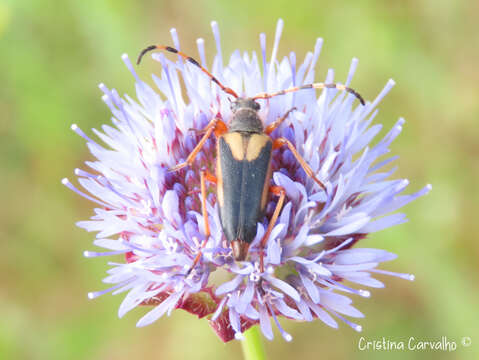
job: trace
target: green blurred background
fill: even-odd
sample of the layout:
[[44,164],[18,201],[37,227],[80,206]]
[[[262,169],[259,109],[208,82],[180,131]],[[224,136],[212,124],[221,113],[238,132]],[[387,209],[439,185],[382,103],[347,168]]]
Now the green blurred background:
[[[62,186],[59,180],[91,158],[83,141],[68,128],[74,122],[86,130],[109,122],[110,114],[100,98],[99,81],[134,96],[134,82],[119,57],[124,51],[134,58],[140,49],[151,43],[170,43],[169,28],[177,27],[184,50],[196,56],[195,38],[205,37],[209,62],[215,51],[209,21],[217,19],[221,30],[223,54],[227,59],[234,49],[259,50],[258,33],[266,32],[270,50],[277,19],[281,17],[286,21],[279,53],[281,57],[295,50],[299,61],[311,50],[318,35],[325,39],[316,79],[323,79],[327,69],[334,66],[338,81],[345,79],[353,55],[361,60],[352,86],[372,100],[391,76],[398,84],[381,104],[378,119],[389,129],[400,115],[407,121],[402,135],[391,145],[394,153],[400,155],[398,175],[411,179],[410,193],[432,182],[434,191],[404,209],[412,222],[375,234],[360,245],[387,249],[398,254],[400,258],[384,267],[390,270],[417,274],[415,283],[386,277],[387,288],[373,290],[371,299],[354,298],[358,308],[366,314],[361,335],[344,325],[335,331],[318,322],[302,324],[283,322],[295,339],[288,344],[279,337],[265,345],[270,359],[300,358],[305,359],[479,359],[478,225],[477,214],[479,167],[479,101],[479,33],[477,25],[479,1],[287,1],[143,1],[97,0],[33,1],[9,0],[0,2],[0,204],[0,284],[0,359],[242,359],[239,342],[222,344],[205,322],[180,311],[145,328],[137,329],[134,324],[146,309],[137,309],[119,321],[116,314],[122,295],[89,301],[85,293],[103,288],[101,281],[107,268],[104,259],[84,259],[81,251],[90,249],[93,236],[74,226],[74,222],[91,216],[93,205]],[[459,344],[456,352],[407,351],[390,352],[358,351],[358,340],[362,336],[369,340],[405,341],[412,336],[420,340],[436,340],[444,336]],[[151,71],[159,71],[156,63],[148,60],[138,72],[147,80]],[[463,336],[469,336],[473,344],[465,349],[460,343]]]

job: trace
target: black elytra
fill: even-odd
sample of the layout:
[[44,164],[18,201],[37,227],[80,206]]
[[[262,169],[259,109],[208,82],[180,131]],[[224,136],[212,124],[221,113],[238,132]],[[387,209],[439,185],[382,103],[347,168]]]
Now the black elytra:
[[262,219],[268,198],[268,192],[271,175],[271,162],[273,142],[269,136],[263,133],[263,127],[262,122],[258,115],[259,104],[252,99],[238,99],[232,103],[233,116],[228,133],[219,136],[217,143],[217,194],[221,224],[225,236],[228,242],[232,244],[233,254],[236,260],[242,260],[246,257],[249,245],[254,239],[256,235],[258,222]]

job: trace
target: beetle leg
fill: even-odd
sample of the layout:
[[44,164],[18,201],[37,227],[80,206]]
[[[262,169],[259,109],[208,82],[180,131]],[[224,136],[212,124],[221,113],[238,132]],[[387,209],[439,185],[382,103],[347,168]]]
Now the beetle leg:
[[289,149],[293,154],[296,159],[299,163],[308,176],[312,178],[324,191],[326,191],[326,187],[315,175],[312,170],[306,162],[298,152],[294,146],[290,141],[285,138],[281,137],[282,138],[278,138],[273,141],[273,149],[277,149],[284,145],[287,145]]
[[217,180],[216,176],[212,174],[206,170],[202,170],[201,173],[204,177],[204,179],[208,181],[209,182],[214,183],[215,185],[217,184]]
[[217,183],[216,177],[212,174],[205,170],[201,170],[200,175],[201,183],[200,188],[201,186],[201,201],[202,213],[204,221],[205,237],[199,251],[194,260],[189,270],[187,271],[186,276],[188,276],[196,265],[197,265],[202,255],[202,251],[205,247],[207,243],[210,236],[210,229],[207,211],[206,208],[206,179],[210,182]]
[[264,249],[266,246],[266,244],[279,216],[281,210],[283,206],[286,193],[283,187],[277,186],[270,186],[269,191],[273,194],[279,196],[279,199],[269,223],[268,227],[260,243],[260,272],[264,272]]
[[291,112],[297,110],[297,108],[295,107],[293,107],[284,114],[286,115],[284,115],[277,120],[270,124],[265,128],[264,133],[268,134],[268,135],[272,133],[276,128],[280,126],[283,121],[288,117]]
[[213,118],[208,124],[202,131],[206,130],[204,135],[192,151],[188,156],[185,161],[174,166],[167,170],[173,172],[179,170],[184,167],[188,166],[192,164],[195,158],[209,137],[214,132],[216,136],[220,136],[222,132],[226,132],[227,128],[225,124],[217,118]]

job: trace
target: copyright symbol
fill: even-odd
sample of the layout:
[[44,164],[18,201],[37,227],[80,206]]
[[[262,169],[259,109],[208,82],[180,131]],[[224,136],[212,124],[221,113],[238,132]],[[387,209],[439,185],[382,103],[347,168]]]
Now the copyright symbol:
[[471,344],[472,343],[471,338],[466,336],[461,339],[461,344],[465,347],[469,347]]

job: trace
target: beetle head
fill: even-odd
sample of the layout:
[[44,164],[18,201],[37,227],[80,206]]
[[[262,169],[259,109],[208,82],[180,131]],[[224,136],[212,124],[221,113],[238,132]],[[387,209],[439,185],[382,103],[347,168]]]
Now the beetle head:
[[258,115],[258,113],[260,106],[255,100],[246,98],[239,98],[231,103],[231,108],[233,115],[229,129],[232,132],[239,131],[237,132],[258,133],[263,133],[263,125],[261,120]]

